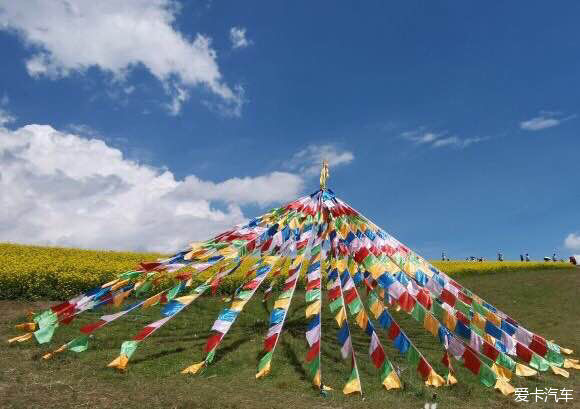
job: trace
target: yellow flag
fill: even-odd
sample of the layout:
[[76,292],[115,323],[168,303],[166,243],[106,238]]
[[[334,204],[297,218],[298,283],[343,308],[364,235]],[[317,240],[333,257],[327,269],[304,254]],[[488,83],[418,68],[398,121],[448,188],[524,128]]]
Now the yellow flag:
[[496,383],[494,387],[499,390],[502,394],[506,396],[514,393],[515,391],[514,387],[502,377],[498,377],[496,381]]
[[569,369],[571,368],[580,370],[580,365],[578,361],[579,360],[565,358],[564,360],[563,367]]
[[445,380],[432,369],[431,370],[425,383],[428,386],[440,387],[446,384]]
[[502,377],[503,378],[507,381],[511,380],[513,374],[512,373],[509,369],[505,368],[494,363],[493,365],[492,363],[491,369],[495,372],[498,377]]
[[517,376],[523,376],[525,377],[529,376],[533,376],[537,374],[537,371],[533,369],[522,364],[516,363],[516,370],[515,372]]
[[255,376],[256,379],[258,379],[270,373],[271,367],[271,362],[267,362],[267,363]]
[[28,340],[32,338],[33,334],[34,333],[30,332],[10,339],[8,341],[9,345],[10,344],[14,342],[23,342]]
[[277,299],[274,304],[274,308],[277,308],[286,310],[288,307],[290,303],[290,299],[288,298],[284,298],[280,299]]
[[370,267],[369,271],[374,279],[376,280],[383,272],[384,271],[384,267],[379,263],[375,263]]
[[115,283],[111,288],[111,291],[115,291],[120,288],[126,285],[129,281],[128,279],[126,280],[120,281]]
[[320,370],[317,370],[317,372],[313,379],[313,384],[318,387],[320,387],[321,383],[321,375]]
[[20,330],[29,331],[27,332],[35,331],[36,329],[36,323],[34,322],[26,322],[28,323],[23,323],[15,325],[15,328]]
[[560,347],[560,351],[565,354],[568,355],[574,354],[572,353],[575,352],[571,349]]
[[553,365],[550,365],[551,368],[553,373],[564,377],[567,378],[569,378],[569,372],[564,369],[557,367]]
[[495,338],[494,338],[490,335],[486,333],[483,334],[483,339],[492,345],[495,345]]
[[116,280],[113,280],[102,285],[101,288],[105,288],[109,287],[113,285],[119,281],[119,279],[114,279]]
[[[307,307],[305,312],[306,318],[309,318],[310,316],[318,314],[320,310],[321,306],[321,302],[322,301],[318,300],[313,303],[312,303]],[[290,299],[285,299],[287,302],[285,306],[283,307],[276,307],[276,305],[278,301],[275,303],[275,308],[282,308],[286,309],[286,308],[289,304]]]
[[484,330],[486,321],[484,317],[478,313],[476,311],[472,320],[472,321],[476,326],[482,330]]
[[197,298],[199,296],[196,294],[194,295],[188,295],[175,298],[175,301],[177,301],[181,303],[182,304],[187,305],[189,304]]
[[205,365],[205,361],[203,361],[196,364],[194,364],[188,367],[181,371],[182,374],[197,374]]
[[427,312],[425,315],[424,320],[424,328],[430,332],[433,336],[437,337],[438,335],[439,323],[437,320],[431,313]]
[[116,369],[120,371],[125,371],[127,367],[129,359],[126,355],[119,355],[119,356],[107,365],[107,367],[115,368]]
[[347,260],[345,259],[338,259],[336,263],[338,271],[340,272],[344,272],[347,268]]
[[361,329],[365,330],[368,322],[368,318],[366,314],[362,308],[357,315],[356,319],[357,323]]
[[390,374],[387,376],[383,382],[383,386],[388,390],[393,389],[400,389],[401,387],[401,383],[399,378],[394,370],[392,370]]
[[383,310],[383,307],[379,301],[377,300],[375,303],[370,306],[370,310],[373,314],[376,320],[379,317]]
[[361,386],[359,378],[355,378],[346,383],[343,389],[343,394],[347,395],[353,393],[358,393],[362,394]]
[[67,348],[67,344],[65,344],[60,347],[52,352],[46,354],[41,357],[46,360],[51,359],[54,355],[62,352],[66,350]]
[[455,378],[451,372],[450,371],[446,377],[446,385],[448,386],[453,385],[458,383],[457,379]]
[[493,324],[499,327],[501,327],[501,318],[491,311],[487,311],[486,316],[487,320],[491,321]]
[[443,310],[443,321],[445,326],[451,331],[455,331],[455,326],[456,328],[457,321],[456,317],[451,314],[445,310]]
[[336,320],[339,327],[342,327],[343,322],[346,320],[346,312],[344,306],[343,307],[342,305],[340,310],[335,317],[335,321]]
[[235,311],[241,311],[246,303],[248,301],[246,300],[235,300],[232,304],[230,308],[231,309]]

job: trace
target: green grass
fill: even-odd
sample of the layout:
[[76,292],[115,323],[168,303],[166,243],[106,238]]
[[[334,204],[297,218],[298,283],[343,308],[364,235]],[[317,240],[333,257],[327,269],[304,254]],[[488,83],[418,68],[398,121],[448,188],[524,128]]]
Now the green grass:
[[[41,360],[41,355],[76,336],[81,325],[94,320],[104,312],[89,312],[67,327],[60,328],[50,346],[38,346],[32,342],[9,346],[4,342],[0,348],[0,406],[4,408],[71,408],[88,407],[129,408],[159,407],[174,408],[334,408],[341,407],[364,408],[419,408],[437,392],[440,408],[511,408],[518,407],[551,408],[555,403],[521,404],[479,384],[476,377],[455,362],[459,385],[436,389],[424,386],[381,331],[380,337],[391,360],[402,368],[403,391],[386,391],[381,389],[377,372],[368,359],[368,339],[355,325],[351,325],[361,375],[364,397],[342,395],[341,389],[349,374],[349,362],[342,361],[336,339],[336,323],[324,305],[322,380],[336,389],[326,398],[321,398],[311,387],[305,373],[304,358],[306,353],[303,293],[297,293],[290,310],[286,327],[274,356],[272,374],[261,381],[254,378],[273,299],[264,306],[259,293],[250,301],[224,340],[213,364],[201,376],[185,376],[178,373],[182,368],[203,358],[201,352],[210,328],[223,304],[220,298],[205,297],[197,301],[143,343],[132,358],[127,373],[120,374],[104,366],[118,355],[121,342],[135,335],[143,326],[159,317],[159,308],[155,307],[143,314],[137,314],[97,331],[88,351],[81,354],[65,353],[50,361]],[[580,269],[499,272],[483,275],[468,274],[457,276],[458,281],[523,323],[526,327],[577,351],[580,347],[580,308],[578,301]],[[440,375],[446,374],[441,363],[442,350],[437,341],[406,314],[393,312],[395,318]],[[579,407],[580,374],[571,370],[570,380],[546,372],[534,379],[514,378],[514,387],[548,387],[573,389],[575,401],[558,407]],[[0,328],[4,337],[15,335],[14,324],[23,320],[29,303],[17,301],[0,301]]]

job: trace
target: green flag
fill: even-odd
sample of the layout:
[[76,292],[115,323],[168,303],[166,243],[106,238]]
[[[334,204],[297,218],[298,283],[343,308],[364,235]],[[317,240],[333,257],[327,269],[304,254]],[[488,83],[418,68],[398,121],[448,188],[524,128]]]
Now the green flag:
[[85,351],[89,348],[88,347],[89,336],[85,335],[84,335],[74,339],[67,344],[68,349],[74,352],[80,353]]

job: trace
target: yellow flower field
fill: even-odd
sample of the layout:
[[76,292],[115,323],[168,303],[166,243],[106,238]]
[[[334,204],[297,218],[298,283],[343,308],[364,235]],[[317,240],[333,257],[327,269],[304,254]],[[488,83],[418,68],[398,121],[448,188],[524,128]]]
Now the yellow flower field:
[[[61,300],[75,296],[82,292],[115,278],[120,273],[135,269],[140,261],[153,261],[164,255],[153,253],[143,253],[89,250],[21,245],[5,243],[0,243],[0,299],[54,299]],[[519,262],[473,262],[459,261],[439,262],[433,263],[436,267],[449,274],[466,273],[487,273],[521,269],[535,270],[546,268],[570,268],[569,263]],[[242,268],[235,274],[225,279],[221,287],[225,291],[230,291],[243,282],[247,268]]]

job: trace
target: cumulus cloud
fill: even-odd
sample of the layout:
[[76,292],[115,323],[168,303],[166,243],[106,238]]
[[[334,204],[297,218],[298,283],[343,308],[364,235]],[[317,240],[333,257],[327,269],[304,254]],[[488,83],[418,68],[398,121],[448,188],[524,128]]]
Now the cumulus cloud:
[[232,48],[236,49],[237,48],[243,48],[247,47],[253,43],[246,38],[246,28],[240,27],[232,27],[230,30],[230,40],[232,44]]
[[157,169],[126,159],[120,151],[111,147],[101,140],[60,131],[46,125],[28,125],[15,130],[0,128],[0,241],[47,244],[93,248],[169,251],[180,249],[191,240],[205,239],[247,219],[241,207],[245,204],[267,205],[294,199],[302,191],[303,181],[300,176],[284,172],[276,172],[256,177],[233,178],[220,182],[202,180],[192,174],[179,181],[169,170]]
[[537,131],[558,126],[562,123],[576,117],[576,115],[563,116],[561,112],[544,111],[540,111],[539,115],[528,120],[520,122],[520,128],[524,130],[531,131]]
[[417,145],[423,145],[430,146],[434,148],[448,147],[465,148],[473,144],[487,140],[487,137],[476,137],[462,138],[453,135],[449,135],[447,131],[437,132],[430,131],[423,127],[401,133],[401,137],[414,143]]
[[216,52],[212,47],[210,38],[200,33],[190,39],[173,27],[179,8],[174,0],[114,0],[82,1],[56,0],[48,2],[43,0],[8,1],[0,5],[0,29],[16,32],[29,46],[33,53],[26,62],[27,71],[32,77],[45,76],[56,79],[76,73],[84,73],[90,68],[97,68],[111,75],[115,81],[126,81],[129,73],[136,67],[144,67],[162,83],[172,102],[167,105],[171,114],[179,112],[182,104],[189,96],[189,88],[202,86],[216,96],[224,108],[239,112],[243,100],[238,93],[224,82],[218,65]]
[[564,243],[565,247],[570,250],[580,252],[580,233],[571,233],[565,238]]
[[331,168],[349,164],[354,160],[354,154],[349,151],[340,149],[338,146],[331,144],[316,145],[312,144],[294,154],[288,163],[288,168],[297,171],[306,176],[311,177],[319,174],[322,161],[327,160]]

